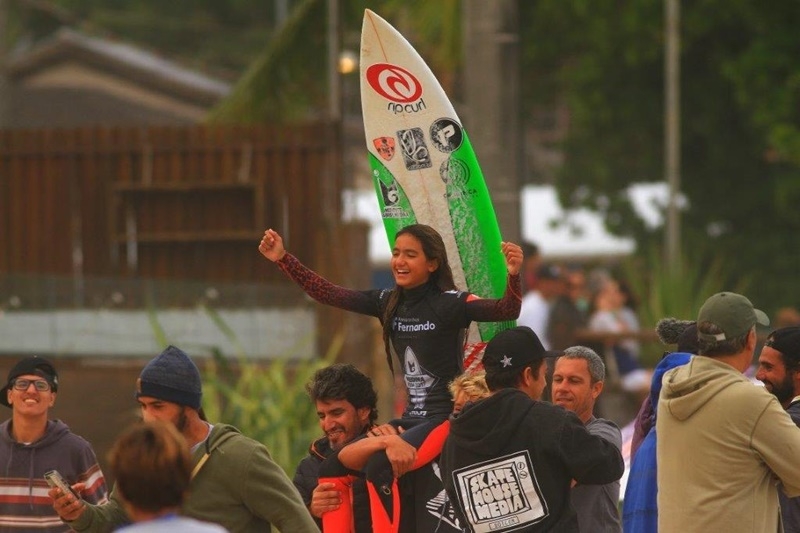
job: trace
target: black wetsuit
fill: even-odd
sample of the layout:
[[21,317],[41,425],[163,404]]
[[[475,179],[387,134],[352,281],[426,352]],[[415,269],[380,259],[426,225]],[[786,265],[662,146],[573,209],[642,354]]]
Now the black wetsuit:
[[[464,370],[462,364],[466,330],[472,321],[481,322],[512,320],[518,318],[520,306],[520,279],[518,275],[508,277],[506,292],[501,299],[482,299],[464,291],[442,291],[431,282],[406,291],[395,314],[391,338],[393,347],[403,367],[403,373],[409,394],[403,418],[446,418],[451,413],[453,404],[447,385]],[[303,265],[293,256],[288,253],[276,264],[311,297],[321,303],[381,319],[392,289],[359,291],[344,288],[331,283]]]
[[[512,320],[518,318],[521,300],[519,275],[508,276],[506,292],[501,299],[483,299],[463,291],[443,291],[432,282],[404,291],[394,316],[391,337],[392,346],[402,365],[408,398],[402,418],[390,421],[392,425],[404,427],[402,438],[419,450],[434,430],[446,421],[452,411],[453,403],[448,386],[455,377],[462,373],[466,332],[472,321],[484,322]],[[394,289],[361,291],[344,288],[331,283],[303,265],[293,256],[288,253],[276,264],[311,297],[321,303],[382,319],[389,297]],[[372,500],[373,525],[393,520],[391,494],[395,489],[391,466],[384,452],[373,454],[364,469],[371,494],[381,499],[386,516],[377,517],[381,507]],[[440,479],[428,476],[439,481],[434,485],[427,482],[423,491],[417,482],[413,491],[421,510],[443,490]],[[338,454],[334,454],[321,466],[320,477],[342,478],[346,471],[338,461]],[[445,531],[453,530],[440,516],[435,522],[436,530]],[[442,443],[440,432],[435,443],[429,440],[428,446]],[[429,513],[418,515],[425,521]],[[447,506],[442,506],[443,515]]]

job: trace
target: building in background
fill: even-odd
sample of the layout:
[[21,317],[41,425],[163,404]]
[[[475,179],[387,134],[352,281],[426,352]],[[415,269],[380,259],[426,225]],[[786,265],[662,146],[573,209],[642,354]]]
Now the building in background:
[[105,125],[186,125],[201,122],[209,109],[231,92],[228,81],[212,78],[130,45],[89,36],[69,28],[62,28],[49,38],[27,49],[9,55],[6,70],[5,116],[0,117],[0,129],[62,128]]

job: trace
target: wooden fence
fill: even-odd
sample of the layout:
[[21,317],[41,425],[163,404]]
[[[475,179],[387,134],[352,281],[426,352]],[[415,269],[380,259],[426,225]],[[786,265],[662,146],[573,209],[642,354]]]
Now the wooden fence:
[[67,130],[0,131],[0,273],[48,274],[75,277],[119,277],[165,279],[198,279],[222,282],[285,281],[276,268],[266,268],[256,247],[265,227],[280,229],[295,255],[336,279],[337,261],[315,262],[322,249],[336,245],[340,215],[341,168],[336,129],[323,123],[289,128],[200,126],[149,128],[102,128]]

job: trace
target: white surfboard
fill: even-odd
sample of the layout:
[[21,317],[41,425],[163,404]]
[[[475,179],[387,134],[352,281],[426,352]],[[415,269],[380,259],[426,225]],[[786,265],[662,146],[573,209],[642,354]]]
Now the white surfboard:
[[[448,97],[428,66],[403,36],[387,22],[370,10],[366,10],[362,27],[361,48],[361,96],[366,138],[373,178],[390,247],[398,230],[411,223],[424,223],[433,227],[442,234],[457,287],[486,298],[501,298],[505,290],[507,271],[501,249],[500,231],[485,181],[466,132]],[[471,327],[469,342],[488,341],[496,332],[511,326],[513,322],[483,323]]]

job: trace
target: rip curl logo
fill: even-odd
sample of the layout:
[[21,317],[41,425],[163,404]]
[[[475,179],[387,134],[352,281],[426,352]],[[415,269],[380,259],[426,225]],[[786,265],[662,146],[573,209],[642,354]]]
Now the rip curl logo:
[[453,477],[457,496],[467,519],[475,533],[481,533],[513,531],[541,521],[549,515],[547,504],[543,499],[533,468],[528,451],[525,450],[453,471]]
[[401,67],[385,63],[377,63],[369,67],[366,72],[366,78],[371,87],[381,96],[393,102],[401,104],[409,104],[414,102],[420,98],[422,94],[422,86],[415,76],[405,69]]

